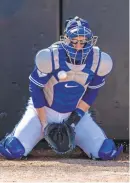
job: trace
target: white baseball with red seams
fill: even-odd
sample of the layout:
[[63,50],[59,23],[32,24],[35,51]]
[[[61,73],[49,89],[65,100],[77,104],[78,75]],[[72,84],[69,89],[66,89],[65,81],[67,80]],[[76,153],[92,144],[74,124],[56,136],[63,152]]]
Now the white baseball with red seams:
[[58,78],[61,79],[66,79],[67,77],[67,73],[66,72],[62,70],[63,71],[58,72]]

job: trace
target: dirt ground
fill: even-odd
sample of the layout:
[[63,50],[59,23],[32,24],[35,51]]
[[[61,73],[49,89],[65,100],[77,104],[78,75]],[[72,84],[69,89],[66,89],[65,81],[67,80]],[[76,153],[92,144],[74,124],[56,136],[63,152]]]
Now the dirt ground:
[[127,153],[122,153],[122,154],[118,160],[114,161],[99,161],[91,160],[86,157],[82,156],[81,152],[76,152],[67,156],[61,157],[57,155],[50,150],[36,150],[32,152],[30,158],[29,156],[27,160],[5,160],[2,156],[0,159],[0,182],[4,183],[5,182],[11,183],[18,182],[23,182],[21,183],[28,182],[34,182],[32,183],[39,182],[75,182],[129,182],[129,154]]

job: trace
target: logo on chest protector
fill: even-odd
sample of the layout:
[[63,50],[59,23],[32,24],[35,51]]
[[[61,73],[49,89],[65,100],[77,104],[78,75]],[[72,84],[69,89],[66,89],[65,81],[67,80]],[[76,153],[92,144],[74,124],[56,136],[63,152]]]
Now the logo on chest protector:
[[65,87],[68,88],[78,87],[78,85],[71,85],[65,84]]

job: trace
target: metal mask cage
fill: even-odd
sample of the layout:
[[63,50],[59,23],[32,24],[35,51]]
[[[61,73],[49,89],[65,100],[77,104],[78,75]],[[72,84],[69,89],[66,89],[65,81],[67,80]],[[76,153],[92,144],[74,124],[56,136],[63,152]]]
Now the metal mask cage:
[[[92,36],[90,40],[84,45],[84,47],[79,50],[76,50],[72,44],[71,45],[71,40],[66,34],[61,36],[60,37],[61,44],[63,48],[66,52],[70,60],[70,64],[71,63],[75,65],[76,65],[76,58],[79,51],[80,51],[80,54],[82,51],[81,62],[80,64],[84,64],[86,59],[92,48],[92,47],[96,45],[98,38],[97,36]],[[71,56],[74,55],[74,57]]]

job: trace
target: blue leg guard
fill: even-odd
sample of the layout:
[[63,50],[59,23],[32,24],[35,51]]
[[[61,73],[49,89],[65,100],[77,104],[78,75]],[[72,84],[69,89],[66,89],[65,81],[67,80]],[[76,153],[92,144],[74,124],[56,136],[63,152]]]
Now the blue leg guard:
[[105,139],[98,153],[100,159],[101,158],[103,160],[111,160],[117,158],[123,150],[123,145],[122,145],[117,149],[113,140],[111,139]]
[[1,141],[0,142],[0,154],[6,158],[11,160],[12,159],[19,159],[24,155],[25,151],[24,147],[23,146],[19,140],[17,138],[10,135],[6,137]]

